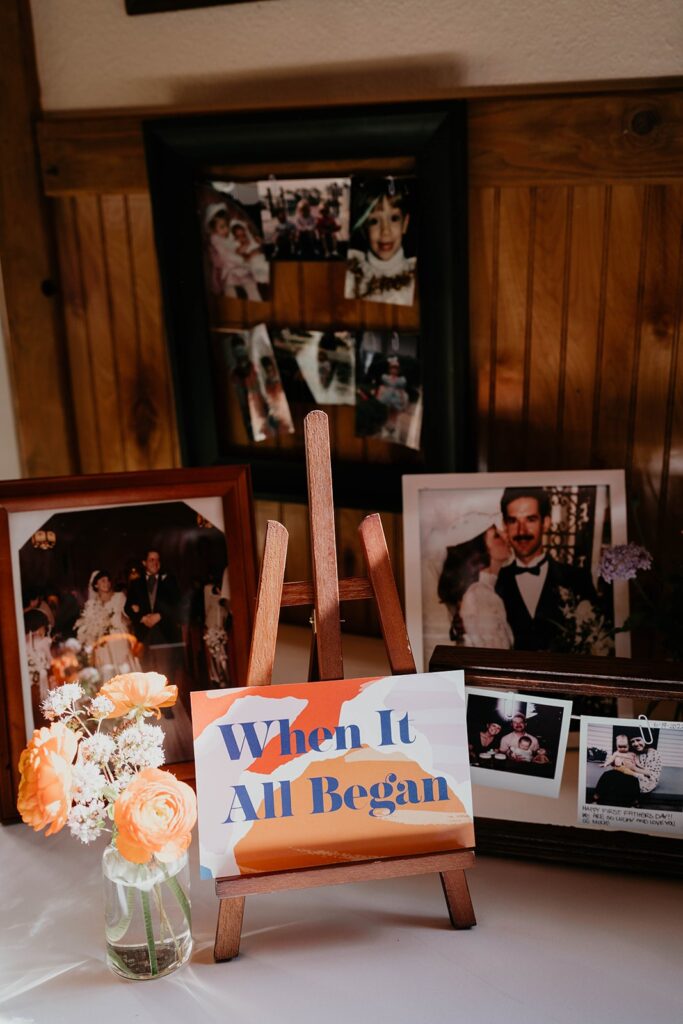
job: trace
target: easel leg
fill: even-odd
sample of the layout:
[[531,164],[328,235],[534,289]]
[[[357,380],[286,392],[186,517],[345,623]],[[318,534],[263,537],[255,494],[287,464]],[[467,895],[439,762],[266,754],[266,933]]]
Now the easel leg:
[[220,898],[214,950],[214,961],[219,962],[230,961],[239,954],[242,923],[243,918],[245,901],[245,897]]
[[454,929],[468,929],[477,924],[470,895],[465,870],[451,870],[440,874],[441,881],[448,908],[451,923]]

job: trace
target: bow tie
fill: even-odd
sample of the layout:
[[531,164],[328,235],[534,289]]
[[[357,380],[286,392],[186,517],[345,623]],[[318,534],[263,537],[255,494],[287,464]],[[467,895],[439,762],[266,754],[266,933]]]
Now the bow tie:
[[547,562],[547,555],[537,565],[530,567],[522,566],[515,564],[513,567],[513,573],[515,576],[527,573],[536,576],[540,576],[541,569]]

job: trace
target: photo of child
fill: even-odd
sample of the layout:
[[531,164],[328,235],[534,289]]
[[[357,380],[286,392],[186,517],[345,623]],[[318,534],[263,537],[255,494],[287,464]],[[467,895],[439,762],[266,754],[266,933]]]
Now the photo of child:
[[277,364],[266,326],[261,324],[249,331],[221,333],[217,337],[230,372],[230,377],[240,408],[249,439],[258,442],[271,437],[295,433],[288,402],[280,377]]
[[656,833],[683,834],[683,723],[656,720],[582,716],[579,755],[579,785],[578,814],[580,823]]
[[349,237],[351,184],[349,178],[327,178],[292,180],[273,179],[256,183],[260,204],[260,216],[266,257],[273,260],[313,260],[342,259],[346,257]]
[[356,436],[376,438],[419,450],[422,421],[422,389],[417,336],[395,332],[365,332],[361,335],[357,363],[356,406]]
[[571,702],[562,699],[534,697],[519,693],[503,694],[467,686],[467,721],[469,753],[473,782],[485,786],[518,791],[541,796],[558,797],[560,788],[570,722]]
[[264,255],[261,235],[249,210],[249,206],[258,210],[258,196],[254,185],[215,181],[199,187],[200,214],[204,244],[207,286],[211,294],[260,302],[269,299],[270,266]]
[[344,294],[346,299],[359,299],[396,305],[413,306],[417,261],[415,245],[416,229],[414,207],[416,178],[390,177],[354,179],[352,195],[352,233],[349,248]]

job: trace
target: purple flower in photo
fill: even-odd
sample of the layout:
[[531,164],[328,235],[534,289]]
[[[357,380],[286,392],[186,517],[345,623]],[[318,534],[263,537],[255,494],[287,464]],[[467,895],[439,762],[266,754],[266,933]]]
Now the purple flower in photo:
[[652,557],[648,551],[643,547],[634,543],[629,543],[624,545],[616,545],[605,549],[598,565],[598,573],[606,582],[611,583],[617,580],[628,580],[636,577],[638,571],[651,569]]

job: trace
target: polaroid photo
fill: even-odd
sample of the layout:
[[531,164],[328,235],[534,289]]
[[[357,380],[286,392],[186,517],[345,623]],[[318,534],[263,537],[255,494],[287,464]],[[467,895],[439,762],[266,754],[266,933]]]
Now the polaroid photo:
[[580,824],[658,834],[683,835],[683,723],[677,722],[583,717],[581,721],[579,767],[578,820]]
[[294,433],[294,427],[288,401],[283,387],[273,349],[265,324],[261,324],[249,331],[222,333],[216,336],[228,365],[230,377],[250,441],[260,442],[270,438]]
[[[286,357],[293,358],[296,368],[306,387],[311,402],[319,406],[328,405],[355,405],[355,334],[345,331],[327,332],[286,329],[274,333],[273,344],[282,376],[282,364],[289,368],[287,375],[290,381],[293,375],[290,361]],[[284,389],[290,394],[287,381]]]
[[417,335],[389,331],[381,332],[367,331],[360,334],[356,370],[356,436],[382,440],[420,450],[423,409],[423,395]]
[[208,291],[213,295],[259,302],[270,299],[270,265],[265,256],[259,218],[260,208],[256,183],[239,183],[224,181],[212,181],[198,186],[199,215],[203,240],[205,277]]
[[560,790],[572,708],[572,701],[523,694],[467,687],[467,729],[472,782],[483,786],[517,791],[532,795],[558,798]]
[[260,205],[260,219],[267,258],[273,260],[318,260],[346,258],[349,240],[351,179],[347,177],[330,177],[283,180],[273,178],[256,183]]
[[622,580],[609,585],[598,574],[599,561],[606,546],[627,543],[624,470],[600,470],[421,475],[403,476],[404,533],[407,624],[418,668],[427,664],[437,644],[472,647],[629,657],[629,633],[613,633],[628,618],[628,584]]
[[416,177],[354,177],[351,201],[352,228],[344,290],[345,299],[358,299],[395,305],[412,306],[414,302],[417,267],[416,242]]

